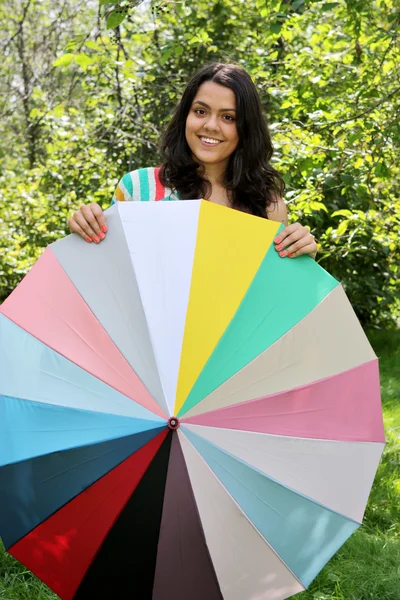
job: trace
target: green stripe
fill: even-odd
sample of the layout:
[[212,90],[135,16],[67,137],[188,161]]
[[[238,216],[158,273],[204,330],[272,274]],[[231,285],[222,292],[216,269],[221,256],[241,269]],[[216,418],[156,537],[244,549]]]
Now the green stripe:
[[148,178],[149,170],[148,168],[144,168],[138,170],[140,185],[140,200],[143,201],[149,201],[149,197],[150,193],[149,184]]
[[[309,313],[338,285],[337,281],[308,256],[301,256],[294,259],[280,258],[275,248],[271,246],[236,313],[199,376],[183,406],[177,416],[181,416],[268,348]],[[207,290],[207,281],[203,287]]]
[[130,173],[128,173],[122,177],[122,182],[124,186],[131,198],[133,198],[133,188],[132,179],[130,175]]

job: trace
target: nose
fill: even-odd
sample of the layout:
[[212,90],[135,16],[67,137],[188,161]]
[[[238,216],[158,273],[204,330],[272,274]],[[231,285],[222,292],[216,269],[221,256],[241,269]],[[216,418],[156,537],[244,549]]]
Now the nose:
[[211,131],[219,131],[218,116],[215,114],[211,114],[208,119],[204,126],[205,129]]

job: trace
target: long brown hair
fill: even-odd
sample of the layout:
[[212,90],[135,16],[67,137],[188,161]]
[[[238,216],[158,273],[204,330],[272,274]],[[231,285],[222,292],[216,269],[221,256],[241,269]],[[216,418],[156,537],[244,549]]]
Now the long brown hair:
[[161,140],[161,153],[163,162],[159,175],[163,185],[177,190],[182,199],[207,198],[211,192],[211,185],[202,175],[202,171],[193,157],[185,136],[186,120],[196,94],[202,83],[212,81],[233,90],[236,98],[237,126],[239,140],[237,148],[231,155],[224,179],[224,184],[230,195],[232,207],[262,217],[267,217],[267,208],[284,194],[284,183],[281,176],[270,164],[273,151],[271,139],[257,90],[248,73],[238,65],[213,62],[205,66],[191,79],[175,109],[173,116]]

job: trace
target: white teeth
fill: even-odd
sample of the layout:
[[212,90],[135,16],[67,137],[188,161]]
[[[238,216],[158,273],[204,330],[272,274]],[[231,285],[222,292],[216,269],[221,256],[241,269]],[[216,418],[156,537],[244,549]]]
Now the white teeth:
[[220,140],[213,139],[211,138],[201,137],[200,139],[208,143],[216,144],[220,143]]

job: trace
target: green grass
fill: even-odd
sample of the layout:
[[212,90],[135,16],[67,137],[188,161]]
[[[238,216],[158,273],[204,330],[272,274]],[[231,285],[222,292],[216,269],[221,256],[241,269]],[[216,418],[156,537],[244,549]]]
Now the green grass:
[[[369,335],[370,341],[380,359],[380,365],[383,407],[387,443],[384,452],[371,493],[365,515],[364,523],[328,564],[314,581],[306,592],[293,596],[294,600],[400,600],[400,330],[383,332],[373,330]],[[15,600],[54,600],[58,598],[53,593],[24,567],[7,554],[0,544],[0,599]]]

